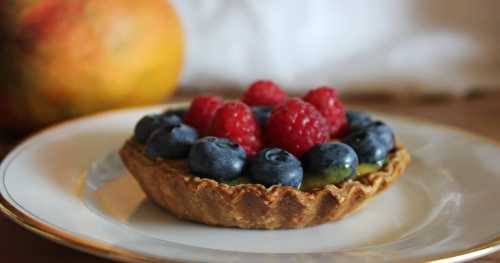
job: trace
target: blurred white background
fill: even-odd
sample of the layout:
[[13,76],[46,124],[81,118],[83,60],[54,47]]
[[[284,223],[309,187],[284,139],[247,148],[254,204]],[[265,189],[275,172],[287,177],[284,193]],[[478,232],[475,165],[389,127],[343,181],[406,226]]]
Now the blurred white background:
[[286,0],[259,1],[253,0],[208,0],[204,1],[186,0],[173,0],[184,26],[187,44],[187,59],[182,78],[183,85],[199,88],[233,86],[242,88],[250,82],[258,78],[271,78],[288,89],[299,89],[326,83],[349,91],[388,88],[402,92],[413,91],[462,93],[470,88],[491,88],[500,86],[500,0],[441,0],[382,0],[370,1],[314,0],[310,1]]

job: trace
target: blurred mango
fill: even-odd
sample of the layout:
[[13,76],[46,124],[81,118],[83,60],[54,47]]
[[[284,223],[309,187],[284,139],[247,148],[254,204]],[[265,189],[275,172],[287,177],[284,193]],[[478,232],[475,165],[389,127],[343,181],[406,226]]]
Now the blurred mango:
[[172,93],[175,88],[180,71],[183,57],[183,38],[180,22],[172,6],[163,0],[0,0],[0,129],[14,131],[26,131],[65,119],[102,110],[121,107],[157,103]]

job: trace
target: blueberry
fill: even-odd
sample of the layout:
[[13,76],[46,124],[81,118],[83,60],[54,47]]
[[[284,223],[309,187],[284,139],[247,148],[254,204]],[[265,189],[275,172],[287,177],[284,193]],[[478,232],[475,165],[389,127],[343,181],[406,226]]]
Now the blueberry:
[[251,110],[252,112],[260,126],[261,127],[265,129],[267,122],[267,121],[270,116],[272,111],[272,107],[270,106],[255,106],[251,108]]
[[347,115],[348,122],[349,128],[350,131],[354,131],[367,126],[373,122],[372,118],[371,117],[367,112],[359,111],[347,111],[346,115]]
[[310,175],[323,177],[327,184],[338,183],[349,179],[355,175],[358,165],[358,158],[356,152],[347,144],[333,142],[331,143],[319,144],[310,149],[303,157],[303,161],[306,172]]
[[252,162],[250,168],[250,177],[257,182],[266,186],[277,185],[282,185],[295,187],[299,187],[303,179],[303,170],[300,161],[290,153],[284,150],[277,148],[267,148],[261,151],[260,151]]
[[164,114],[156,114],[154,115],[147,115],[141,118],[135,127],[134,132],[134,138],[137,142],[141,144],[145,144],[153,132],[158,129],[164,126],[181,124],[181,119],[174,115],[165,116]]
[[163,123],[163,124],[168,125],[177,125],[182,123],[182,119],[179,116],[171,114],[161,114],[161,116],[160,117]]
[[369,125],[364,128],[372,132],[376,135],[386,148],[388,152],[389,151],[393,149],[395,145],[395,139],[394,134],[392,130],[389,126],[384,123],[380,121],[375,121]]
[[208,136],[200,139],[193,144],[189,153],[188,165],[193,173],[201,176],[223,181],[224,180],[231,180],[240,176],[245,166],[246,156],[244,149],[238,144],[224,138]]
[[187,108],[183,107],[182,108],[170,109],[161,114],[165,116],[177,116],[181,121],[184,117],[184,115],[187,111]]
[[147,141],[145,149],[145,153],[150,157],[155,158],[155,157],[179,159],[187,157],[191,146],[198,137],[197,132],[192,127],[182,124],[178,124],[174,125],[165,125],[153,132]]
[[157,115],[148,115],[143,117],[142,117],[136,125],[134,131],[134,138],[138,143],[145,144],[149,137],[156,129],[160,128],[163,124],[162,119]]
[[347,144],[353,148],[358,155],[359,163],[370,163],[379,164],[383,163],[387,155],[388,151],[387,147],[383,143],[380,139],[378,135],[372,130],[367,129],[363,129],[356,132],[352,133],[342,140]]

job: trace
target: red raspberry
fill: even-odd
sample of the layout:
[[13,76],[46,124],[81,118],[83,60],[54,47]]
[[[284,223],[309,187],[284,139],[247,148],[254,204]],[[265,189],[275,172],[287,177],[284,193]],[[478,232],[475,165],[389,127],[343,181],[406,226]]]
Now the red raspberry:
[[248,106],[241,102],[228,102],[217,111],[211,125],[211,135],[226,138],[241,145],[249,156],[255,155],[260,149],[262,145],[260,128],[253,114]]
[[299,157],[308,150],[315,145],[323,143],[327,141],[329,137],[328,123],[318,110],[314,106],[297,98],[287,99],[287,101],[273,109],[266,128],[267,138],[270,144],[288,151],[293,154]]
[[348,124],[345,110],[343,105],[335,89],[328,87],[320,87],[315,89],[311,90],[305,95],[304,100],[310,103],[315,106],[318,110],[326,119],[329,123],[330,129],[330,134],[331,138],[337,138],[341,137],[345,135],[348,129]]
[[219,97],[215,96],[196,96],[192,101],[189,109],[184,115],[184,122],[189,125],[193,127],[202,135],[208,135],[210,126],[213,118],[216,112],[224,103],[223,99]]
[[269,80],[259,80],[250,85],[248,89],[243,93],[242,97],[242,101],[248,105],[251,106],[267,105],[272,106],[284,101],[287,97],[287,94],[277,85],[273,82]]

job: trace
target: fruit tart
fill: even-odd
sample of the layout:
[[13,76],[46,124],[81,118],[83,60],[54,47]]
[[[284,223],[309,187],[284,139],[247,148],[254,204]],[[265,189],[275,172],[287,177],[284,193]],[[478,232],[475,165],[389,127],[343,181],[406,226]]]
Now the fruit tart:
[[125,143],[120,152],[120,156],[128,169],[151,200],[179,218],[211,225],[252,229],[270,229],[301,228],[338,220],[355,211],[376,194],[384,190],[402,174],[410,161],[410,156],[403,144],[396,139],[391,128],[386,124],[365,112],[346,110],[334,88],[322,87],[310,90],[303,98],[290,98],[280,87],[271,81],[257,81],[246,90],[239,101],[227,101],[215,96],[197,96],[187,108],[170,109],[162,113],[145,116],[136,124],[133,136]]

